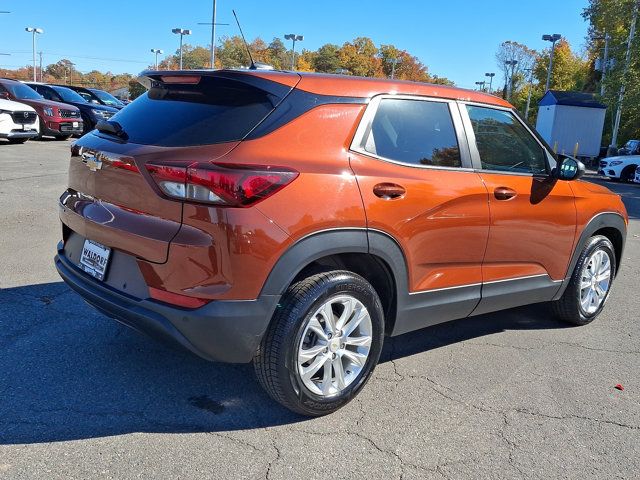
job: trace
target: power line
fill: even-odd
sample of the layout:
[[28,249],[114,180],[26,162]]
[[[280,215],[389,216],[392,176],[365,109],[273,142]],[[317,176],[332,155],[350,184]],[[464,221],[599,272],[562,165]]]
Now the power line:
[[[65,58],[76,58],[92,60],[97,60],[106,61],[127,63],[131,63],[148,64],[148,61],[135,60],[125,59],[120,59],[101,57],[74,55],[65,54],[54,52],[44,51],[43,54],[48,55],[52,55],[59,56]],[[31,52],[25,51],[11,51],[11,53],[22,54],[32,53]]]

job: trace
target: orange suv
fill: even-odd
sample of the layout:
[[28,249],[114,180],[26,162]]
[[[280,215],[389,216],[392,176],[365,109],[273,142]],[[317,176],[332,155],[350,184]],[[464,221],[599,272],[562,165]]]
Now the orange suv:
[[558,318],[579,325],[590,323],[603,308],[622,257],[628,220],[621,198],[602,187],[578,180],[585,167],[572,157],[558,157],[508,103],[491,95],[442,86],[389,80],[287,72],[222,70],[212,71],[144,72],[140,78],[148,92],[72,145],[68,187],[59,200],[62,236],[54,263],[65,282],[98,310],[137,330],[178,343],[205,359],[227,362],[253,362],[258,379],[272,397],[290,409],[309,416],[333,412],[355,396],[371,376],[386,338],[446,321],[538,302],[550,302]]

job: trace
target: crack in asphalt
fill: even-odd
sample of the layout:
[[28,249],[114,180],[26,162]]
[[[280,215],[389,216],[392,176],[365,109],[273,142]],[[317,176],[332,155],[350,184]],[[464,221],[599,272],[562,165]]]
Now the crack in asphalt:
[[265,480],[270,480],[273,466],[282,458],[281,455],[281,451],[277,444],[276,439],[272,437],[271,438],[272,442],[272,446],[276,453],[276,457],[269,462],[265,473]]

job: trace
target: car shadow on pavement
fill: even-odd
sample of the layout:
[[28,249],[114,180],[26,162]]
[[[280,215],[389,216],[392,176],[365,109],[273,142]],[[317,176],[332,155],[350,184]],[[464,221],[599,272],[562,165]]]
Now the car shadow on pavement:
[[[291,413],[272,401],[257,384],[251,365],[233,365],[209,363],[185,351],[168,348],[106,318],[87,305],[61,282],[0,289],[0,444],[25,444],[73,440],[143,432],[171,433],[214,432],[259,428],[305,421],[303,417]],[[490,315],[485,315],[441,325],[398,337],[386,344],[382,356],[382,362],[427,351],[461,341],[502,331],[558,328],[564,325],[551,320],[544,306],[533,306]]]

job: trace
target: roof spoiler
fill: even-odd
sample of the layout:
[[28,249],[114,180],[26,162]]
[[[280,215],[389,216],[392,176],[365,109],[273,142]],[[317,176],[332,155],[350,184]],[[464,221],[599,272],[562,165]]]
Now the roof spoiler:
[[223,70],[145,70],[138,75],[137,81],[149,90],[153,87],[160,87],[171,84],[192,85],[198,84],[203,77],[212,77],[240,82],[260,89],[276,96],[283,97],[296,87],[301,78],[298,73],[268,72],[269,76],[263,76],[259,70],[235,70],[225,69]]

